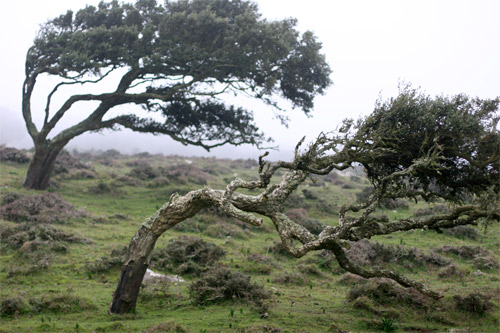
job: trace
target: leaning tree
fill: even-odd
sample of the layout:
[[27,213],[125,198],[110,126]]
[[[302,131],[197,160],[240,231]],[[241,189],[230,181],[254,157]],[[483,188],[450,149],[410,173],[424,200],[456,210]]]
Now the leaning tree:
[[[500,99],[490,100],[473,99],[464,95],[431,98],[407,86],[402,89],[398,97],[385,102],[380,101],[371,115],[356,122],[347,120],[335,133],[321,135],[305,149],[301,150],[302,142],[298,143],[294,160],[290,162],[264,162],[265,154],[258,159],[260,165],[258,179],[251,181],[236,179],[229,183],[224,191],[206,187],[180,196],[175,194],[152,216],[145,221],[132,239],[110,309],[111,313],[122,314],[128,312],[136,306],[139,289],[157,239],[168,229],[194,215],[202,208],[217,207],[238,220],[258,226],[264,221],[253,213],[267,217],[272,221],[285,248],[297,258],[311,251],[326,250],[333,252],[340,266],[347,271],[366,278],[381,277],[392,279],[404,287],[413,288],[430,297],[439,298],[440,294],[394,271],[362,267],[349,259],[345,252],[351,242],[391,233],[416,229],[429,229],[436,230],[500,219],[499,199],[500,135],[498,128]],[[325,175],[335,170],[343,170],[356,165],[363,167],[373,187],[373,193],[362,203],[345,205],[340,210],[337,218],[318,235],[313,234],[284,214],[283,204],[294,190],[311,175]],[[385,199],[410,198],[416,200],[449,202],[453,208],[449,213],[423,218],[411,218],[388,220],[372,214]],[[279,183],[271,182],[272,176],[280,169],[286,171]],[[260,195],[251,195],[240,193],[237,189],[261,189]]]
[[[275,115],[286,121],[278,101],[285,99],[308,114],[312,109],[314,96],[322,93],[330,83],[330,69],[320,51],[321,45],[310,31],[300,34],[295,28],[296,20],[268,21],[262,18],[255,3],[243,0],[190,0],[166,1],[164,5],[159,5],[156,0],[139,0],[134,4],[127,4],[116,1],[99,3],[98,7],[89,6],[74,13],[70,11],[44,24],[27,53],[22,98],[22,111],[28,131],[34,143],[35,151],[23,186],[34,189],[47,189],[56,156],[70,140],[86,132],[107,129],[129,128],[133,131],[167,135],[176,141],[209,149],[221,145],[262,144],[266,139],[253,121],[253,112],[221,101],[220,97],[228,93],[248,96],[273,106]],[[37,80],[46,76],[55,77],[57,82],[46,98],[43,124],[38,128],[32,117],[32,96]],[[88,93],[71,95],[53,111],[53,97],[62,93],[62,87],[80,85],[84,88],[111,80],[117,79],[111,90],[97,94]],[[75,104],[84,104],[88,106],[87,118],[63,130],[59,130],[56,126],[75,109]],[[127,104],[135,104],[156,115],[146,118],[138,116],[137,110],[119,115],[110,115],[110,109]]]

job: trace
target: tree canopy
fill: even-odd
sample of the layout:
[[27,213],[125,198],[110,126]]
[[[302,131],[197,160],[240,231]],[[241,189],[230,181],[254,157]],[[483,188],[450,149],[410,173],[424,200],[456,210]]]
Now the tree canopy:
[[[229,183],[225,190],[215,190],[207,187],[180,196],[175,194],[155,214],[145,221],[131,241],[127,256],[111,307],[111,313],[126,313],[135,306],[140,285],[156,240],[167,230],[197,213],[200,209],[212,206],[219,208],[227,214],[249,224],[259,225],[264,221],[253,213],[267,217],[272,221],[286,250],[297,258],[312,251],[331,250],[342,269],[366,278],[382,277],[392,279],[404,287],[413,288],[430,298],[440,298],[441,294],[393,270],[363,267],[350,260],[346,254],[351,242],[397,232],[419,229],[439,230],[459,226],[500,220],[500,196],[499,177],[500,133],[498,129],[500,98],[489,100],[474,99],[465,95],[430,97],[406,85],[396,98],[378,102],[373,112],[367,117],[356,121],[346,120],[338,130],[328,134],[322,134],[305,149],[301,149],[303,141],[298,143],[294,161],[264,162],[265,154],[259,158],[259,179],[252,181],[236,179]],[[337,218],[316,235],[283,213],[285,200],[311,175],[325,175],[335,170],[341,170],[361,164],[373,186],[373,192],[360,203],[343,205],[340,209]],[[421,218],[417,217],[391,219],[374,213],[384,200],[400,198],[444,202],[450,204],[451,211]],[[279,169],[287,171],[280,181],[271,183],[271,179]],[[261,191],[254,195],[237,192],[241,188]]]
[[[70,11],[43,24],[26,57],[26,77],[23,90],[23,114],[28,130],[35,144],[35,149],[48,167],[52,158],[43,155],[50,151],[55,155],[73,138],[85,132],[124,127],[135,131],[166,135],[184,144],[196,145],[208,149],[225,144],[239,145],[247,143],[259,146],[267,139],[253,121],[253,112],[234,105],[228,105],[220,97],[226,93],[250,96],[273,106],[278,117],[285,120],[279,100],[287,100],[295,107],[309,114],[313,107],[313,99],[330,84],[330,68],[321,52],[321,45],[309,30],[301,34],[295,29],[296,20],[268,21],[260,16],[256,4],[242,0],[191,0],[167,1],[162,5],[153,0],[140,0],[133,4],[121,3],[117,1],[101,2],[97,7],[89,6],[74,13]],[[122,75],[114,91],[97,94],[79,94],[71,96],[56,110],[51,110],[51,100],[61,86],[78,84],[89,85],[100,82],[116,71]],[[40,131],[31,119],[31,97],[36,81],[41,74],[56,76],[61,79],[47,97],[44,122]],[[87,118],[53,136],[49,144],[48,135],[76,102],[98,102]],[[160,122],[157,117],[141,118],[134,112],[106,118],[107,112],[118,105],[138,104],[148,111],[163,116]],[[25,187],[44,188],[48,180],[41,180],[44,176],[28,175]]]

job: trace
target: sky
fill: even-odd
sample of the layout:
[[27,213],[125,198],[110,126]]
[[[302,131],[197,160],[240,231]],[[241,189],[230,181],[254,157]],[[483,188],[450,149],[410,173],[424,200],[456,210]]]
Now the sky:
[[[323,52],[333,71],[332,76],[333,85],[323,95],[316,98],[312,117],[307,117],[299,110],[288,110],[289,127],[282,126],[268,107],[255,101],[237,99],[237,103],[254,111],[256,121],[265,134],[273,138],[280,151],[271,151],[271,159],[289,159],[295,145],[305,134],[306,142],[311,141],[321,132],[332,131],[345,118],[356,118],[368,115],[373,109],[375,102],[380,95],[384,99],[397,95],[399,82],[408,82],[431,95],[453,95],[462,93],[483,98],[493,98],[500,95],[500,0],[257,0],[261,13],[267,20],[278,20],[290,17],[297,18],[299,31],[311,30],[323,44]],[[26,53],[32,42],[40,25],[49,19],[64,13],[69,9],[76,11],[88,4],[97,6],[98,0],[19,0],[0,3],[0,38],[2,42],[0,92],[0,144],[28,149],[32,144],[21,117],[21,90],[24,77],[24,62]],[[70,142],[68,149],[89,150],[117,149],[126,153],[142,152],[236,158],[254,158],[263,153],[250,146],[217,148],[207,152],[198,147],[186,147],[164,136],[155,136],[123,130],[118,132],[108,131],[83,135]],[[42,105],[52,82],[45,81],[35,90],[34,121],[41,121]],[[85,113],[83,109],[74,111],[63,125],[70,125]]]

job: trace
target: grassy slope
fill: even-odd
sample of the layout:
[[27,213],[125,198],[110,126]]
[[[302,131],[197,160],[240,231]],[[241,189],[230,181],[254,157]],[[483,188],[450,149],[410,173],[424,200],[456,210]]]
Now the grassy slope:
[[[94,276],[89,276],[83,265],[107,255],[115,248],[127,245],[143,219],[150,215],[167,200],[173,190],[197,189],[201,186],[193,183],[164,185],[156,188],[136,186],[121,186],[111,193],[93,194],[87,189],[101,182],[112,185],[117,177],[127,174],[132,168],[124,164],[137,158],[123,156],[110,167],[93,162],[98,179],[72,180],[55,179],[59,186],[53,190],[75,206],[82,207],[93,215],[56,227],[93,239],[93,244],[72,244],[66,254],[56,254],[49,269],[31,275],[7,277],[8,270],[17,265],[23,265],[23,258],[6,246],[0,248],[0,300],[20,295],[25,299],[58,293],[74,295],[88,301],[92,306],[74,313],[45,311],[41,313],[20,314],[18,319],[8,315],[0,319],[0,332],[41,331],[94,331],[99,332],[140,331],[163,322],[173,321],[184,326],[191,332],[237,331],[254,326],[258,332],[264,326],[275,326],[287,331],[311,331],[324,332],[337,326],[350,331],[373,331],[382,320],[381,314],[355,308],[345,299],[349,287],[338,283],[341,272],[322,272],[321,276],[309,276],[311,283],[303,285],[286,285],[273,282],[274,277],[286,271],[292,271],[301,263],[309,264],[315,255],[310,253],[304,258],[273,257],[279,265],[269,275],[249,272],[253,280],[268,288],[275,287],[280,295],[274,295],[268,319],[261,319],[260,314],[251,307],[240,303],[229,303],[204,307],[190,305],[188,289],[189,276],[186,283],[170,287],[168,298],[162,296],[141,298],[136,313],[121,317],[108,315],[107,309],[119,275],[119,268]],[[445,299],[427,311],[396,304],[376,307],[381,311],[398,315],[396,327],[400,330],[441,331],[456,328],[493,332],[498,330],[498,300],[499,280],[495,271],[485,271],[482,276],[475,276],[471,262],[452,257],[459,267],[468,272],[465,278],[439,279],[436,269],[420,267],[400,271],[445,293]],[[247,254],[267,254],[269,248],[278,238],[268,220],[262,231],[253,231],[244,239],[233,238],[230,242],[197,233],[189,233],[224,247],[227,253],[223,262],[235,270],[251,271],[253,267],[246,259]],[[498,225],[489,228],[478,242],[429,231],[415,231],[379,237],[375,240],[383,243],[418,247],[425,251],[445,245],[460,245],[481,246],[493,251],[498,258]],[[257,170],[245,167],[245,163],[236,163],[224,160],[190,158],[193,166],[216,170],[207,185],[220,188],[235,175],[246,178],[255,176]],[[351,184],[351,189],[345,189],[330,182],[323,186],[304,185],[298,192],[306,188],[321,198],[340,206],[355,199],[355,195],[366,183],[363,179],[353,182],[349,177],[339,176],[339,180]],[[494,295],[495,308],[484,316],[480,316],[457,311],[452,306],[452,295],[465,295],[474,291]],[[20,188],[27,166],[8,162],[0,165],[0,195],[7,192],[34,193]],[[147,158],[153,167],[175,164],[188,165],[184,158],[151,156]],[[334,223],[335,218],[316,209],[316,200],[304,200],[310,206],[308,215],[327,223]],[[421,204],[403,210],[379,212],[392,217],[410,216]],[[161,237],[156,247],[163,247],[169,240],[185,233],[172,230]],[[116,213],[126,214],[128,219],[118,219],[111,217]],[[109,217],[106,223],[95,223],[98,216]],[[0,220],[1,227],[15,224]]]

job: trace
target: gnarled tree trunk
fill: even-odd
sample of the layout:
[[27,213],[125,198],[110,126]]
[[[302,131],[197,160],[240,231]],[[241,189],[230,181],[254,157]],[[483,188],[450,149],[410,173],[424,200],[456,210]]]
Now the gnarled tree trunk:
[[55,162],[57,157],[59,153],[62,149],[62,147],[41,146],[36,146],[34,155],[30,163],[25,181],[23,186],[29,189],[44,190],[48,188],[51,175],[54,168]]
[[207,190],[197,190],[189,193],[181,198],[175,194],[170,198],[169,202],[162,207],[152,216],[144,222],[132,239],[129,246],[126,260],[122,268],[121,275],[113,297],[109,312],[115,314],[125,314],[134,311],[137,301],[142,281],[149,264],[151,255],[157,240],[166,230],[174,226],[178,223],[194,215],[201,209],[213,203],[213,195],[218,193],[210,189],[212,196],[207,195]]
[[132,239],[129,246],[127,260],[125,264],[123,265],[119,282],[115,291],[110,309],[110,313],[123,314],[133,312],[135,308],[141,284],[145,273],[148,267],[150,257],[158,237],[153,233],[152,229],[147,226],[143,225]]

